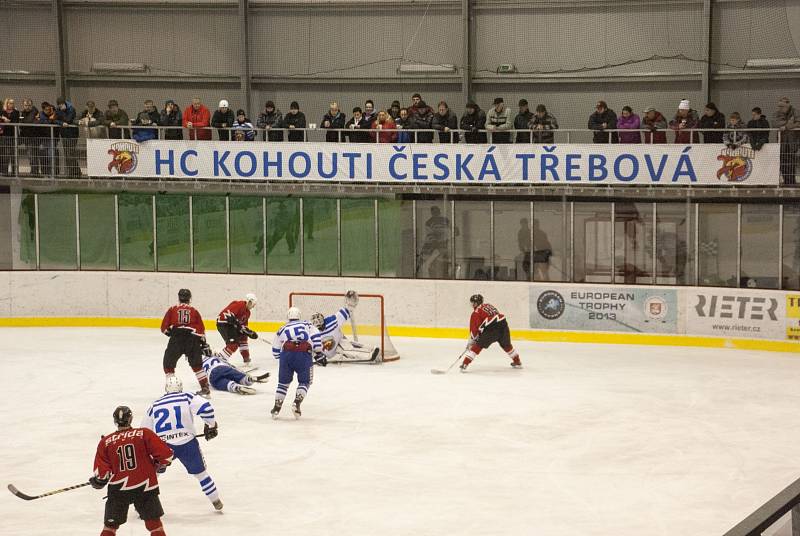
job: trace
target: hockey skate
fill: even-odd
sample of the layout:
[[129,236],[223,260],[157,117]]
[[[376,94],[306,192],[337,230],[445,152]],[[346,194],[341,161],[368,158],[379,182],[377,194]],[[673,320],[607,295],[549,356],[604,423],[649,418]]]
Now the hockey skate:
[[220,511],[223,509],[223,504],[221,500],[219,499],[212,501],[212,505],[214,506],[215,510]]
[[283,400],[276,399],[275,402],[274,406],[270,412],[272,416],[273,419],[277,419],[278,415],[279,414],[282,407],[283,401]]
[[300,419],[301,413],[300,406],[304,398],[300,396],[296,396],[292,406],[292,411],[296,419]]
[[511,366],[514,368],[522,368],[522,364],[520,359],[518,355],[517,355],[512,358]]
[[467,372],[467,370],[469,366],[472,361],[472,359],[468,357],[465,357],[462,363],[459,367],[461,373]]
[[248,386],[237,384],[234,388],[236,394],[245,395],[253,395],[257,393],[256,389]]
[[205,386],[201,386],[201,390],[200,390],[194,393],[207,399],[211,398],[211,393],[210,389],[208,385],[203,385]]

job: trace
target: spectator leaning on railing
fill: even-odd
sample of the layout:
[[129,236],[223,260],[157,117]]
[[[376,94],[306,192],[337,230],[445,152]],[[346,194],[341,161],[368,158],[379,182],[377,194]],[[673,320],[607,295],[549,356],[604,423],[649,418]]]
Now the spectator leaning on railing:
[[429,130],[426,132],[416,132],[412,133],[412,140],[421,143],[430,143],[433,139],[433,134],[430,130],[434,113],[430,106],[429,107],[417,92],[412,97],[412,105],[409,109],[409,123],[407,128],[414,130]]
[[403,143],[401,144],[411,143],[412,139],[411,132],[408,131],[408,127],[410,120],[409,112],[407,108],[400,108],[398,112],[398,117],[394,119],[396,128],[398,130],[397,137],[397,143]]
[[79,166],[77,148],[77,139],[79,134],[79,130],[76,124],[76,113],[72,103],[68,101],[62,96],[57,99],[57,119],[61,126],[60,138],[61,137],[64,150],[66,170],[66,175],[70,177],[81,177],[81,170]]
[[724,134],[722,142],[731,149],[741,146],[740,145],[749,143],[750,139],[748,133],[744,129],[745,125],[742,121],[739,113],[734,111],[729,116],[728,122],[725,128],[728,129]]
[[559,126],[556,117],[548,112],[545,105],[539,104],[530,122],[530,127],[533,132],[532,142],[542,144],[550,144],[554,143],[554,130],[558,130]]
[[182,121],[182,115],[180,107],[172,100],[167,100],[163,108],[160,113],[159,125],[167,127],[176,127],[174,128],[168,128],[164,130],[163,135],[164,139],[169,140],[183,140]]
[[[751,119],[747,124],[747,128],[754,129],[767,129],[771,127],[766,117],[762,114],[762,110],[758,107],[754,107],[751,112]],[[754,150],[760,150],[769,140],[769,131],[751,131],[749,134],[751,145]]]
[[41,159],[43,175],[47,176],[58,174],[58,169],[59,149],[58,145],[59,129],[55,128],[59,123],[55,107],[45,100],[41,105],[41,110],[39,116],[39,124],[43,126],[38,129],[41,137],[40,139],[39,152]]
[[232,125],[233,131],[233,135],[232,137],[234,141],[255,141],[255,133],[253,125],[247,117],[245,112],[242,108],[236,111],[236,117]]
[[106,136],[103,113],[97,108],[94,101],[90,100],[86,102],[86,108],[82,113],[78,122],[82,135],[87,138],[102,138]]
[[513,121],[511,115],[511,110],[506,107],[502,97],[496,97],[491,108],[486,116],[486,130],[490,133],[489,142],[494,144],[501,143],[511,143],[511,138],[509,130],[513,127]]
[[395,124],[387,112],[382,110],[378,112],[376,118],[371,125],[371,128],[379,132],[373,132],[371,136],[373,141],[376,141],[376,135],[379,143],[392,143],[396,141],[397,134]]
[[466,133],[464,135],[466,143],[486,143],[487,138],[485,130],[486,116],[485,112],[481,110],[477,103],[468,100],[465,107],[465,111],[460,120],[460,129]]
[[367,132],[371,125],[366,120],[360,107],[354,107],[352,111],[352,115],[350,119],[346,124],[346,127],[349,131],[345,133],[345,140],[356,143],[369,142],[369,133]]
[[631,106],[624,106],[620,116],[617,120],[617,128],[621,130],[627,130],[631,132],[619,132],[619,143],[641,143],[641,137],[640,130],[641,124],[640,117],[632,111]]
[[134,126],[141,127],[132,129],[132,137],[135,141],[140,142],[157,139],[159,134],[157,128],[141,128],[142,127],[158,127],[160,119],[160,114],[157,110],[152,100],[147,99],[144,103],[144,108],[137,116],[137,118],[134,122]]
[[595,111],[590,116],[588,123],[588,128],[594,131],[593,138],[594,143],[618,143],[618,136],[617,132],[606,132],[606,130],[615,130],[617,127],[617,118],[616,114],[613,110],[609,109],[605,101],[601,100],[597,102]]
[[371,99],[365,101],[363,109],[363,116],[365,120],[368,124],[371,124],[376,120],[377,114],[375,110],[374,103]]
[[780,167],[784,185],[795,184],[796,159],[800,140],[800,117],[787,97],[780,97],[775,115],[775,122],[774,126],[780,130],[779,134],[780,144]]
[[17,136],[17,125],[20,121],[20,115],[15,106],[15,101],[10,98],[6,98],[0,111],[0,175],[6,176],[11,175],[16,175],[16,164],[14,156],[14,140]]
[[306,129],[306,118],[303,112],[300,111],[298,101],[291,101],[289,112],[284,116],[283,123],[284,128],[290,129],[287,137],[288,141],[305,141],[305,133],[302,129]]
[[111,99],[108,103],[108,108],[105,114],[105,125],[108,130],[108,137],[112,139],[123,139],[128,137],[127,129],[119,128],[129,126],[130,120],[126,111],[119,108],[117,100]]
[[[725,115],[719,111],[715,103],[709,102],[706,106],[703,115],[699,118],[698,129],[725,129]],[[702,130],[703,138],[703,142],[707,144],[712,143],[716,144],[723,143],[723,134],[722,130],[716,130],[712,131]]]
[[439,140],[440,143],[458,143],[459,139],[458,133],[453,131],[458,129],[458,120],[455,114],[449,108],[448,104],[444,101],[439,101],[437,113],[433,117],[431,123],[431,127],[438,132]]
[[645,110],[642,118],[641,125],[644,131],[644,143],[649,144],[659,144],[667,142],[666,134],[667,122],[664,116],[652,106],[648,106]]
[[[37,176],[42,175],[41,158],[39,148],[39,131],[46,130],[32,126],[21,126],[19,131],[20,135],[19,143],[28,157],[30,162],[32,175]],[[39,111],[34,105],[30,98],[23,99],[23,106],[20,115],[20,123],[24,125],[34,125],[38,123],[39,119]]]
[[183,127],[189,129],[189,140],[212,140],[212,131],[209,129],[211,116],[209,109],[204,105],[198,97],[194,97],[191,102],[190,106],[183,112]]
[[[529,109],[528,101],[524,98],[519,100],[518,107],[519,105],[519,113],[515,116],[513,126],[515,130],[522,131],[530,129],[530,125],[533,115]],[[530,132],[517,132],[515,142],[518,143],[530,143],[531,139],[531,136]]]
[[266,141],[283,141],[284,137],[283,131],[278,129],[282,128],[283,120],[283,115],[275,106],[274,101],[266,100],[264,111],[258,115],[256,127],[265,131],[261,138]]
[[334,101],[329,104],[329,111],[324,115],[320,125],[322,129],[331,129],[326,134],[326,142],[339,142],[343,139],[341,130],[337,129],[344,129],[346,124],[346,115],[341,111],[337,102]]
[[230,129],[232,126],[235,119],[233,112],[230,108],[227,100],[221,99],[218,108],[214,113],[211,120],[211,126],[218,129],[218,139],[221,141],[226,141],[230,140]]
[[698,116],[696,111],[691,108],[689,100],[684,99],[680,101],[675,117],[669,123],[669,128],[675,131],[675,143],[680,144],[699,143],[699,133],[695,130],[698,126]]

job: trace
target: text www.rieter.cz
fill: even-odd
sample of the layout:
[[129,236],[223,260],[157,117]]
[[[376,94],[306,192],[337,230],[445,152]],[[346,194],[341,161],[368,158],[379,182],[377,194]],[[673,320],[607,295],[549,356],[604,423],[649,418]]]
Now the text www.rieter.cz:
[[760,332],[762,327],[758,326],[736,325],[730,325],[714,324],[712,327],[713,330],[724,331],[752,332]]

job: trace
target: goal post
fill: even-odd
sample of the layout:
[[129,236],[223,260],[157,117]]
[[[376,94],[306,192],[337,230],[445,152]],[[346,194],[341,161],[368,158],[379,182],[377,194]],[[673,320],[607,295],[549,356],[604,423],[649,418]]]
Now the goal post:
[[[351,311],[350,322],[342,328],[344,335],[350,339],[371,346],[380,347],[380,361],[395,361],[400,357],[389,336],[386,321],[384,296],[379,294],[359,294],[359,301],[357,306]],[[345,293],[309,292],[290,292],[289,297],[289,307],[298,307],[301,311],[301,319],[310,321],[311,316],[318,312],[327,317],[334,314],[345,305]]]

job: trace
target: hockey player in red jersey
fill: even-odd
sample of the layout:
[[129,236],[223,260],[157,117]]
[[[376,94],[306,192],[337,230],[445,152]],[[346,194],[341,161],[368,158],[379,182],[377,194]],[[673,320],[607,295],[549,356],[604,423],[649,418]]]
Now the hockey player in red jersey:
[[511,344],[509,328],[505,316],[490,304],[484,303],[482,294],[475,294],[469,298],[473,308],[473,312],[470,319],[470,340],[468,341],[466,354],[460,367],[461,372],[465,372],[470,364],[482,350],[497,342],[511,359],[511,366],[519,369],[522,365],[518,353]]
[[181,356],[185,355],[202,389],[197,394],[208,397],[210,393],[209,383],[202,365],[204,351],[210,354],[210,349],[205,339],[205,330],[202,318],[199,312],[191,305],[191,292],[187,289],[180,289],[178,293],[179,304],[173,306],[168,309],[162,321],[161,330],[169,339],[168,345],[165,351],[163,361],[163,369],[167,376],[174,374],[176,365]]
[[255,307],[257,299],[254,294],[248,293],[243,300],[237,300],[232,302],[224,309],[220,313],[217,319],[217,329],[225,342],[226,346],[222,351],[226,359],[239,349],[245,365],[251,364],[251,360],[249,352],[248,338],[256,339],[259,335],[248,327],[248,323],[251,311]]
[[104,526],[101,536],[115,536],[118,527],[126,522],[130,503],[134,506],[152,536],[167,536],[160,520],[164,513],[158,496],[159,492],[157,474],[165,471],[167,466],[172,462],[173,454],[172,449],[152,431],[144,428],[131,428],[132,413],[129,407],[121,406],[115,409],[113,416],[117,431],[101,438],[96,451],[93,476],[89,480],[94,489],[101,489],[108,484],[107,501],[105,505]]

